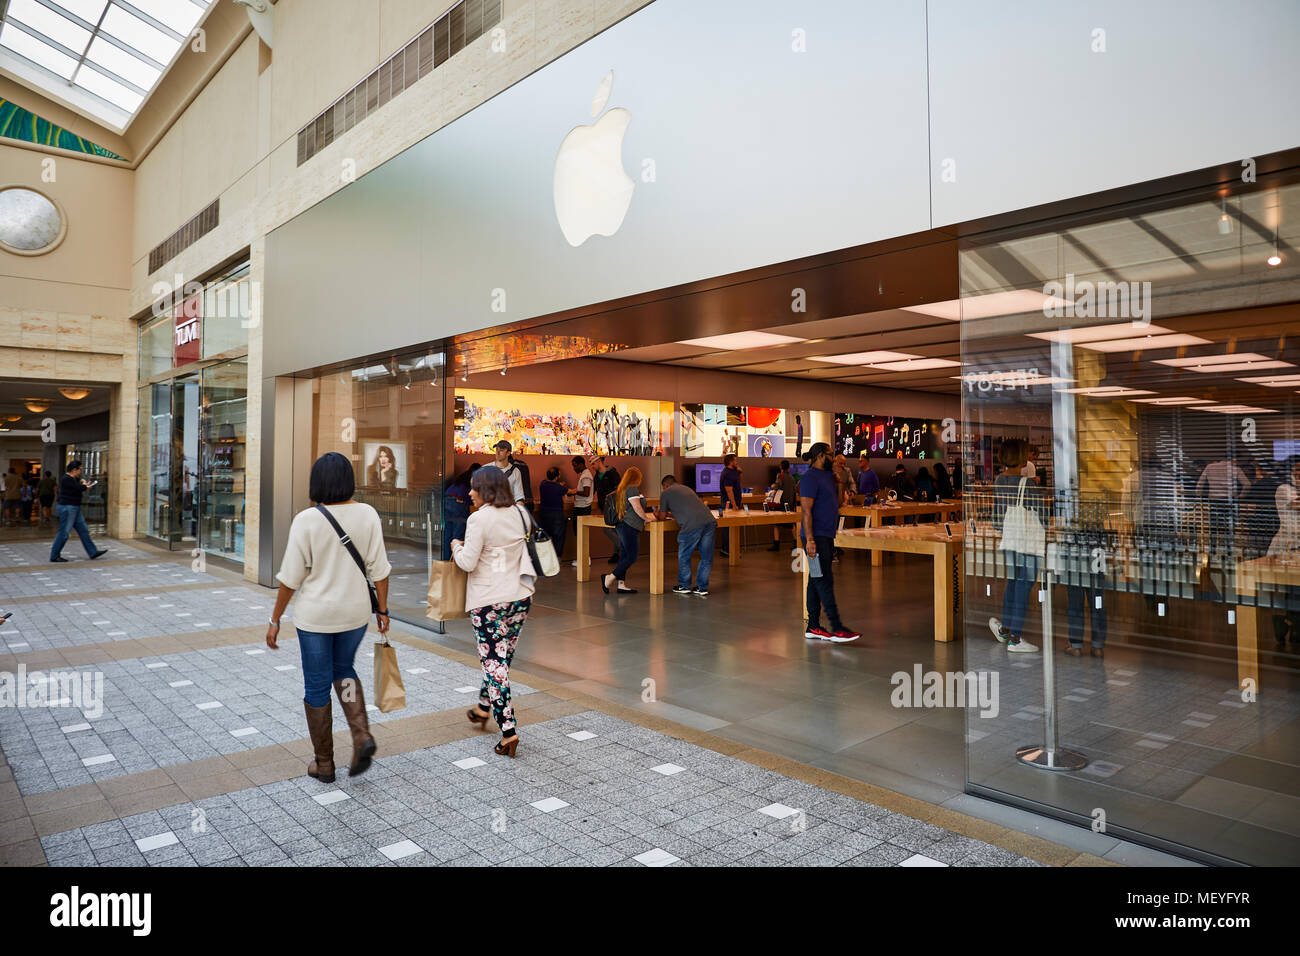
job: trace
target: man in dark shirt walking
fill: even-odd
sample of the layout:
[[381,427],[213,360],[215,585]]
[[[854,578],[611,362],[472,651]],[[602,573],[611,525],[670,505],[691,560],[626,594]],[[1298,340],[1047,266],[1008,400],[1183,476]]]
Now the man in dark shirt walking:
[[[842,643],[858,639],[860,634],[849,629],[841,621],[834,595],[833,574],[834,538],[837,532],[839,519],[839,492],[837,482],[831,470],[830,446],[823,442],[815,442],[802,458],[813,466],[801,478],[798,486],[803,518],[802,533],[810,573],[806,597],[807,609],[806,638]],[[820,626],[823,606],[831,626],[829,631]]]
[[[722,506],[724,511],[734,511],[738,512],[742,510],[741,471],[735,454],[727,454],[724,458],[724,468],[720,481],[720,489],[722,493]],[[729,548],[734,545],[739,549],[740,543],[738,534],[736,543],[731,541],[732,535],[728,529],[723,539],[724,543],[720,550],[721,555],[729,555]]]
[[59,522],[59,529],[51,549],[50,561],[56,563],[68,562],[61,555],[61,551],[74,527],[89,558],[95,559],[107,553],[107,549],[97,549],[91,539],[81,509],[82,497],[86,489],[94,486],[81,479],[81,462],[74,459],[67,466],[65,475],[61,478],[55,512]]

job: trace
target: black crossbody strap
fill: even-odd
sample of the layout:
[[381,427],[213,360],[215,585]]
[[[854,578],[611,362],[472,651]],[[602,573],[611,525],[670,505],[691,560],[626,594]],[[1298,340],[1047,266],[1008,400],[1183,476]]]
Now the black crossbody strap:
[[369,577],[364,560],[348,535],[334,517],[323,505],[317,504],[316,508],[326,519],[334,529],[340,540],[349,553],[361,572],[368,588],[373,612],[380,611],[377,595],[374,586]]

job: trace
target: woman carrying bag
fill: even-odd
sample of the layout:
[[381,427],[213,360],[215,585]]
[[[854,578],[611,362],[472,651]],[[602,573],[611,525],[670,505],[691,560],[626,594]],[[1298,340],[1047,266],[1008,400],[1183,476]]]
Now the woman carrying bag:
[[1029,442],[1019,439],[1009,439],[1002,442],[998,457],[1005,470],[994,481],[994,523],[1001,531],[1000,548],[1003,552],[1007,573],[1007,583],[1003,601],[1002,619],[989,618],[989,626],[996,640],[1006,644],[1008,652],[1035,652],[1039,648],[1021,639],[1029,601],[1045,552],[1045,528],[1048,518],[1046,498],[1042,487],[1033,479],[1020,474],[1028,459]]
[[355,653],[365,634],[373,608],[381,635],[389,631],[387,596],[390,571],[379,516],[372,506],[352,500],[356,483],[351,462],[341,454],[332,451],[320,457],[311,468],[309,494],[314,506],[295,515],[278,578],[280,585],[266,637],[268,647],[277,651],[281,615],[297,593],[294,623],[298,634],[305,686],[304,707],[315,756],[307,775],[327,783],[335,780],[330,685],[337,694],[352,737],[353,754],[349,772],[353,777],[368,770],[377,747],[370,733],[363,690],[354,667]]
[[477,707],[466,712],[469,721],[486,729],[489,716],[495,720],[503,736],[493,749],[498,754],[514,757],[519,739],[510,693],[509,667],[530,608],[535,579],[539,572],[528,555],[527,535],[531,528],[531,517],[517,504],[506,475],[498,468],[484,468],[473,474],[470,495],[477,509],[467,520],[465,539],[450,542],[454,562],[467,573],[465,604],[476,636],[478,651],[484,675]]

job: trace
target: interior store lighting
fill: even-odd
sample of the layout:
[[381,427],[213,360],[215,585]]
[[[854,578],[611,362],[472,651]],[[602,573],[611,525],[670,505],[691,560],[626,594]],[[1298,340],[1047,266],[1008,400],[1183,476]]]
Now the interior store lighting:
[[1197,406],[1193,410],[1216,412],[1226,414],[1257,414],[1276,413],[1277,409],[1250,406],[1238,404],[1230,404],[1228,405],[1219,405]]
[[1079,344],[1110,340],[1133,338],[1137,332],[1156,336],[1174,334],[1173,330],[1154,325],[1143,326],[1131,322],[1125,322],[1035,333],[1025,333],[1030,337],[1055,342],[1068,342],[1072,344]]
[[1061,393],[1078,394],[1091,397],[1122,397],[1134,395],[1154,395],[1153,391],[1136,389],[1120,386],[1095,386],[1080,388],[1058,389]]
[[810,356],[810,360],[834,364],[847,365],[877,365],[881,363],[890,363],[923,358],[916,354],[881,350],[835,355]]
[[1143,350],[1157,350],[1190,346],[1213,344],[1210,340],[1187,334],[1159,334],[1084,343],[1079,343],[1079,348],[1108,353]]
[[57,390],[66,398],[73,401],[79,401],[87,397],[90,393],[90,389],[81,387],[61,387]]
[[1015,290],[971,296],[959,299],[908,307],[904,307],[903,311],[909,311],[953,321],[985,318],[1041,311],[1046,306],[1050,308],[1067,305],[1067,300],[1032,290]]
[[1176,406],[1209,405],[1216,404],[1211,400],[1188,397],[1174,397],[1162,396],[1155,398],[1138,398],[1132,399],[1133,402],[1151,404],[1162,406]]
[[870,366],[875,369],[899,372],[912,371],[924,371],[944,368],[959,367],[963,364],[959,361],[937,358],[919,358],[901,361],[878,364]]
[[1218,229],[1221,235],[1228,235],[1232,233],[1232,220],[1226,210],[1226,196],[1221,201],[1221,214],[1218,224]]
[[1277,376],[1254,376],[1237,379],[1245,383],[1261,385],[1265,387],[1287,387],[1300,385],[1300,375],[1294,374]]
[[769,347],[808,341],[803,338],[759,331],[747,331],[679,341],[675,344],[726,350],[736,350]]
[[38,414],[47,411],[50,406],[50,402],[43,400],[24,399],[23,401],[25,406],[30,412]]

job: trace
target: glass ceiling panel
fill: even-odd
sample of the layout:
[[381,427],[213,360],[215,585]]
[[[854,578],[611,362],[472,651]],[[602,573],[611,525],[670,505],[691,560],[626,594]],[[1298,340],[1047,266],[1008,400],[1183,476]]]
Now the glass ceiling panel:
[[[151,93],[186,40],[172,36],[188,37],[212,5],[211,0],[11,0],[7,6],[0,2],[4,22],[0,29],[0,59],[15,53],[30,63],[14,63],[26,83],[74,105],[122,130],[146,98],[114,78]],[[73,90],[59,81],[75,77]],[[105,76],[96,67],[101,68],[113,76]],[[78,57],[87,61],[78,68]]]
[[[179,42],[164,34],[114,4],[109,9],[104,18],[102,30],[162,64],[167,64],[180,46]],[[188,2],[188,0],[174,0],[174,2]]]
[[133,113],[142,100],[141,96],[116,82],[91,69],[83,67],[77,74],[76,85],[93,93],[114,104],[128,113]]
[[59,52],[45,43],[32,37],[11,24],[6,23],[0,35],[0,45],[5,47],[66,79],[70,78],[76,66],[76,61]]
[[101,37],[97,36],[92,42],[87,55],[87,59],[104,67],[118,76],[143,89],[151,89],[161,73],[136,57],[122,50]]
[[32,28],[44,36],[53,40],[79,55],[85,48],[90,38],[90,33],[70,20],[37,3],[33,0],[11,0],[8,11],[7,19],[15,20]]

